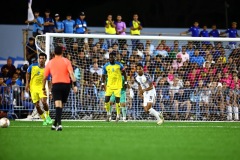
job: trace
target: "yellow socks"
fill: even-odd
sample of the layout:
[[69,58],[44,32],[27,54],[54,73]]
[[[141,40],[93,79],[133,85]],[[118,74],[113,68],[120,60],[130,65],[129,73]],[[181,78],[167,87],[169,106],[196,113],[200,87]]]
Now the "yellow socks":
[[44,113],[39,116],[45,121],[46,117],[45,117]]
[[45,110],[46,116],[47,117],[49,117],[50,112],[48,111],[50,110],[46,111]]
[[121,115],[120,114],[120,103],[116,103],[116,108],[117,116]]
[[110,102],[106,102],[108,103],[105,103],[105,108],[108,114],[110,115]]

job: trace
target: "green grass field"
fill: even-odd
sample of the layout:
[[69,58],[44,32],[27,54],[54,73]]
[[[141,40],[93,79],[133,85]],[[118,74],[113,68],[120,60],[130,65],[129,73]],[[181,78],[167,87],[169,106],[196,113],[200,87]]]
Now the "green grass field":
[[0,128],[0,160],[16,160],[40,159],[44,160],[49,159],[58,159],[98,160],[106,160],[110,159],[119,160],[164,160],[185,159],[194,160],[198,159],[205,160],[228,160],[236,160],[240,159],[240,123],[222,122],[211,122],[206,123],[196,122],[166,122],[161,126],[157,126],[155,122],[130,122],[126,123],[104,122],[63,122],[63,132],[50,131],[50,126],[42,126],[42,122],[29,122],[11,121],[10,128]]

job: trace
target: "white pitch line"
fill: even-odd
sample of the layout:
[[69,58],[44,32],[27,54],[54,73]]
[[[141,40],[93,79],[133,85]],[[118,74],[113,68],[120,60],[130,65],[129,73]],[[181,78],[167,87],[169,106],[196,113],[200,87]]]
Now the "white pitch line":
[[[158,128],[156,127],[165,128],[240,128],[240,126],[165,126],[163,125],[159,126],[155,125],[157,126],[98,126],[100,125],[96,126],[64,126],[63,124],[63,128]],[[9,126],[12,128],[44,128],[49,127],[51,126]]]

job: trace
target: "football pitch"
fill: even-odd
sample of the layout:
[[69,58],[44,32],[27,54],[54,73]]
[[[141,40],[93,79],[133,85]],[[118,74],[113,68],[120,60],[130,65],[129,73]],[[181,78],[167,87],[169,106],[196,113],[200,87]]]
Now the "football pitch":
[[49,126],[42,126],[42,122],[36,121],[27,122],[17,121],[11,121],[10,128],[0,128],[0,160],[16,160],[40,159],[44,160],[48,159],[69,160],[73,159],[86,160],[172,160],[176,159],[195,160],[206,160],[210,159],[225,160],[227,159],[236,160],[240,159],[240,122],[165,122],[162,126],[157,126],[155,122],[121,122],[117,123],[113,122],[108,123],[101,121],[96,122],[63,121],[63,132],[51,131]]

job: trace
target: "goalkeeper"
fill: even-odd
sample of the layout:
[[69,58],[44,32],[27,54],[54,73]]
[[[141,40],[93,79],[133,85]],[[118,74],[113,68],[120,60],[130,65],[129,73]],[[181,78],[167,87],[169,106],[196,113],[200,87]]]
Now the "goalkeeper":
[[[110,109],[110,98],[112,95],[113,93],[116,97],[116,111],[117,113],[116,122],[118,122],[120,118],[120,111],[121,113],[120,104],[120,100],[122,85],[122,76],[123,74],[125,81],[127,78],[126,73],[123,66],[120,62],[115,61],[116,57],[117,56],[113,53],[110,53],[109,56],[109,62],[106,63],[103,68],[102,85],[102,89],[106,90],[105,91],[105,106],[107,113],[107,119],[106,119],[108,122],[111,116]],[[127,81],[124,82],[125,88],[127,88]],[[107,78],[107,82],[106,84],[106,80]]]
[[[126,89],[124,83],[125,85],[125,79],[123,75],[122,77],[122,84],[123,82],[122,86],[120,100],[120,105],[122,113],[123,121],[123,122],[127,122],[126,116],[127,114],[126,99]],[[112,106],[115,102],[115,96],[113,93],[112,96],[110,98],[110,115],[112,112]],[[111,121],[111,117],[109,117],[108,121]],[[129,88],[129,85],[126,86]]]

